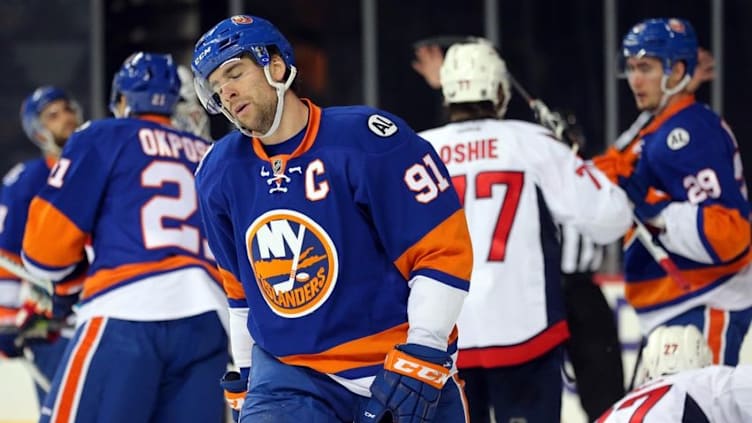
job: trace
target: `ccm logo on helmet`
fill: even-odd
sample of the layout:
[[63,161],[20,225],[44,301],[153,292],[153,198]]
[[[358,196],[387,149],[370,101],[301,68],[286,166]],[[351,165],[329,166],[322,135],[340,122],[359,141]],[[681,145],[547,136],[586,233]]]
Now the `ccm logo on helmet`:
[[443,367],[436,364],[423,361],[407,355],[397,350],[393,350],[388,353],[385,364],[385,369],[406,376],[419,380],[437,389],[442,389],[444,385],[450,376],[449,369]]
[[207,46],[198,56],[194,61],[194,65],[198,65],[206,56],[211,50],[211,46]]

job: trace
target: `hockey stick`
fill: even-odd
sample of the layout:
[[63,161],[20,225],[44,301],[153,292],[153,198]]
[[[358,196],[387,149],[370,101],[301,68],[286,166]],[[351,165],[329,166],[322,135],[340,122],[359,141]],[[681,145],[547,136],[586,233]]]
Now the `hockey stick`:
[[46,279],[37,277],[28,272],[24,267],[2,254],[0,254],[0,267],[20,278],[27,281],[51,296],[54,294],[54,290],[52,282]]
[[[690,284],[682,275],[668,253],[657,241],[639,218],[633,214],[633,220],[636,227],[635,232],[636,236],[659,266],[674,280],[678,287],[685,291],[690,290]],[[558,114],[551,112],[542,100],[533,98],[512,75],[508,73],[509,81],[537,115],[540,124],[557,133],[556,127],[560,127],[559,131],[562,135],[566,129],[566,124]],[[637,120],[617,141],[617,145],[620,145],[622,149],[627,147],[631,141],[639,132],[642,127],[649,121],[650,117],[643,114]],[[573,150],[577,152],[576,141],[573,145]]]
[[[660,266],[674,281],[678,287],[684,291],[690,291],[691,285],[681,273],[676,265],[670,258],[667,252],[639,219],[635,215],[633,220],[635,224],[635,234],[640,241],[654,259]],[[650,122],[652,115],[643,111],[633,123],[614,143],[615,148],[620,151],[624,151],[638,135],[641,129]]]
[[635,363],[630,380],[627,392],[631,392],[635,387],[637,376],[640,366],[642,362],[642,357],[644,349],[646,345],[646,341],[644,337],[640,336],[640,342]]
[[571,144],[572,149],[576,154],[582,145],[582,139],[579,137],[571,136],[567,133],[569,126],[563,117],[557,112],[552,112],[544,102],[540,99],[532,97],[529,93],[516,79],[510,72],[507,72],[507,77],[514,88],[521,96],[535,114],[537,119],[541,125],[552,131],[558,139]]
[[[29,347],[23,347],[23,354],[24,356],[21,362],[26,369],[32,379],[45,393],[49,393],[51,386],[51,382],[41,371],[34,362],[34,356],[32,352]],[[40,403],[42,400],[40,398]]]
[[635,234],[640,241],[660,267],[672,278],[678,287],[684,291],[690,291],[690,284],[683,276],[675,264],[670,258],[666,250],[659,245],[651,233],[638,218],[634,215],[635,230]]
[[46,393],[48,393],[51,387],[51,382],[39,369],[33,361],[33,354],[26,346],[23,350],[23,357],[16,357],[12,358],[8,357],[3,354],[0,354],[0,360],[8,360],[6,361],[17,360],[22,365],[35,384]]

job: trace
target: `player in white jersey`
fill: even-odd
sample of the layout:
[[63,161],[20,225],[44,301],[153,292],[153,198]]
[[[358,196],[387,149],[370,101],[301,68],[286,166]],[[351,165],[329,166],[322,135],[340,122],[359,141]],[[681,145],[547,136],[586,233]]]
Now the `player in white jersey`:
[[441,69],[442,90],[449,109],[451,123],[422,133],[434,146],[450,173],[467,215],[475,257],[471,288],[459,318],[459,355],[457,363],[466,386],[473,422],[489,421],[488,406],[494,406],[496,422],[518,418],[533,421],[558,421],[560,417],[562,345],[569,335],[562,301],[558,223],[568,223],[598,243],[615,241],[630,224],[631,214],[618,208],[627,205],[626,196],[601,173],[587,164],[543,127],[522,121],[501,120],[510,95],[505,65],[491,45],[483,41],[451,46]]
[[[590,421],[594,420],[616,401],[624,396],[625,390],[620,343],[614,314],[599,285],[594,282],[594,273],[599,270],[603,261],[605,246],[594,243],[590,238],[581,234],[571,224],[562,224],[560,228],[562,289],[570,337],[566,343],[566,354],[573,367],[579,400]],[[422,76],[431,88],[440,89],[440,69],[444,59],[444,49],[454,44],[483,39],[472,37],[435,37],[415,42],[415,59],[412,64],[413,69]],[[574,145],[584,146],[584,138],[571,130],[561,131],[563,139]]]
[[651,333],[644,355],[644,362],[646,382],[631,392],[602,415],[595,423],[693,423],[697,422],[732,423],[752,421],[752,366],[742,364],[738,367],[711,365],[712,354],[703,336],[695,326],[661,326]]

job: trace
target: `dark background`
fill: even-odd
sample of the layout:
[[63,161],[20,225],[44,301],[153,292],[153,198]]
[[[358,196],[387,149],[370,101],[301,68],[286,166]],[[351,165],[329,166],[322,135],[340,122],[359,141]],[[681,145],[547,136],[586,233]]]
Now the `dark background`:
[[[188,64],[196,38],[240,5],[241,11],[270,19],[286,35],[295,48],[300,74],[300,92],[323,106],[364,103],[360,0],[283,0],[267,1],[149,0],[0,0],[0,46],[4,55],[0,69],[0,87],[3,93],[0,110],[1,173],[17,162],[39,153],[22,133],[18,112],[21,101],[37,86],[51,83],[66,89],[79,99],[87,118],[106,116],[111,77],[125,58],[136,49],[172,53],[180,63]],[[588,140],[586,156],[604,149],[604,78],[616,78],[614,74],[604,75],[604,49],[603,0],[498,0],[500,47],[510,71],[532,94],[545,100],[551,107],[575,112]],[[412,42],[435,35],[484,35],[483,0],[415,0],[377,0],[379,107],[401,116],[419,131],[442,123],[441,94],[429,88],[409,66],[413,57]],[[752,120],[745,115],[752,90],[745,75],[752,69],[751,0],[728,0],[724,2],[724,49],[718,71],[724,78],[722,113],[735,131],[747,167],[752,166]],[[619,39],[637,21],[650,17],[675,16],[687,18],[694,24],[701,45],[710,48],[711,1],[617,0]],[[637,115],[626,82],[619,81],[619,130],[625,129]],[[103,25],[103,58],[92,67],[91,36],[97,18]],[[529,120],[533,117],[519,95],[513,97],[507,117]],[[215,138],[229,129],[223,118],[215,118],[212,127]],[[102,99],[93,98],[92,80],[97,72],[100,76]],[[699,100],[710,103],[710,87],[706,84],[698,93]],[[94,16],[97,3],[102,10],[98,18]]]

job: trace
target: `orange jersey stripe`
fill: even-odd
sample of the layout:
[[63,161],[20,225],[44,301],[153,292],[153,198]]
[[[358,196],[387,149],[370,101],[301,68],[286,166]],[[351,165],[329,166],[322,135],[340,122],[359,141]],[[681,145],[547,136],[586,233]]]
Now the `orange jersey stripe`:
[[727,312],[718,309],[708,308],[706,312],[707,341],[713,356],[712,361],[713,364],[719,364],[723,361],[722,352],[724,350],[723,339],[727,324]]
[[461,379],[457,373],[452,377],[459,389],[462,404],[465,418],[464,422],[471,422],[470,418],[469,409],[469,403],[465,391],[465,381]]
[[407,250],[394,263],[405,279],[409,279],[411,272],[420,269],[434,269],[464,280],[470,280],[473,258],[470,237],[464,210],[459,209]]
[[227,270],[220,267],[218,269],[222,279],[224,289],[228,298],[236,300],[241,300],[246,298],[245,294],[244,289],[241,282],[237,280],[233,274]]
[[640,131],[636,139],[641,139],[646,134],[652,133],[658,130],[667,120],[686,108],[695,103],[695,96],[692,94],[686,94],[682,93],[674,97],[674,100],[657,115],[653,118],[647,126]]
[[56,296],[57,295],[64,296],[74,294],[80,292],[85,282],[86,276],[85,274],[81,274],[80,276],[62,283],[56,283],[54,286]]
[[408,323],[404,323],[373,335],[361,338],[342,344],[320,353],[304,354],[281,357],[280,361],[286,364],[308,367],[320,372],[333,374],[356,368],[383,364],[387,354],[398,344],[404,343],[407,338]]
[[625,287],[625,297],[634,308],[646,307],[670,301],[703,288],[726,276],[736,273],[752,261],[752,250],[741,259],[729,264],[694,270],[685,270],[681,271],[682,276],[690,283],[691,288],[689,292],[682,290],[669,276],[633,283],[628,283]]
[[83,294],[84,299],[96,294],[117,284],[122,281],[155,272],[171,271],[190,266],[199,266],[208,271],[212,278],[218,281],[221,280],[221,276],[215,267],[204,261],[196,258],[185,256],[175,256],[155,262],[135,263],[121,266],[111,269],[103,269],[98,271],[85,280]]
[[30,259],[43,265],[55,268],[61,268],[70,266],[79,262],[84,257],[84,246],[88,236],[71,221],[68,217],[47,201],[39,197],[35,197],[30,204],[27,223],[23,241],[23,250]]
[[667,194],[652,187],[649,187],[648,191],[644,199],[647,204],[656,204],[663,201],[668,201],[672,198]]
[[18,312],[18,308],[13,308],[2,306],[0,306],[0,325],[9,326],[15,326],[16,322],[16,316]]
[[[406,342],[407,338],[408,323],[404,323],[379,333],[342,344],[320,353],[295,355],[279,358],[282,362],[292,365],[305,366],[324,373],[335,373],[356,368],[382,364],[386,358],[387,353],[392,350],[395,346]],[[455,325],[448,339],[448,345],[456,342],[459,333]]]
[[5,249],[0,248],[0,254],[10,259],[20,265],[22,265],[22,261],[20,255],[14,253]]
[[744,217],[743,218],[737,209],[729,209],[719,205],[713,205],[702,208],[703,218],[703,230],[706,238],[721,261],[727,261],[732,259],[742,253],[750,244],[751,238],[749,221]]
[[71,358],[68,364],[67,372],[62,383],[62,387],[58,395],[57,411],[53,416],[52,423],[66,423],[70,421],[74,421],[74,408],[77,408],[77,392],[79,389],[79,385],[84,383],[86,369],[93,353],[93,349],[98,342],[104,327],[105,319],[101,317],[96,317],[91,320],[81,337],[82,337],[76,348],[71,354]]
[[[11,260],[16,263],[22,266],[22,261],[19,255],[11,252],[7,250],[0,248],[0,254]],[[0,268],[0,279],[5,279],[16,280],[20,281],[20,278],[13,273],[1,267]]]

